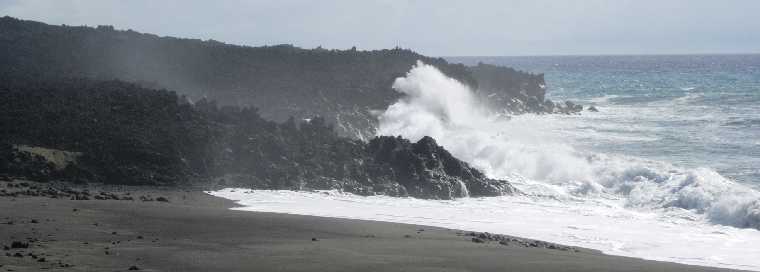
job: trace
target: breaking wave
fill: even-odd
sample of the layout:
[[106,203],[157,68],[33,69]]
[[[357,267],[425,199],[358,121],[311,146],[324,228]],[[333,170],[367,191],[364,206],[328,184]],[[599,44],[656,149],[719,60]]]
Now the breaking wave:
[[415,141],[425,136],[431,136],[456,156],[482,170],[491,177],[510,180],[526,195],[578,201],[613,200],[631,209],[642,209],[683,216],[684,211],[696,220],[705,220],[713,223],[745,228],[760,229],[760,192],[729,179],[708,168],[685,169],[667,163],[617,154],[604,154],[576,148],[567,138],[573,136],[573,131],[557,132],[563,119],[544,116],[525,115],[508,118],[495,114],[480,102],[467,86],[445,75],[432,66],[419,63],[404,77],[398,78],[392,88],[406,95],[379,116],[378,135],[400,135]]

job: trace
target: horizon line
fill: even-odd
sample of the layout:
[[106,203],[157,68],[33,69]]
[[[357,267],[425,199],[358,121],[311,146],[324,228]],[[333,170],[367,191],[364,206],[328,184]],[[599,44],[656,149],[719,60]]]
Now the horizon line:
[[606,53],[598,54],[587,53],[579,54],[538,54],[516,55],[436,55],[430,57],[447,58],[478,58],[501,57],[625,57],[648,56],[730,56],[753,55],[760,55],[760,51],[756,52],[728,52],[696,53],[644,53],[640,54],[636,53],[616,53],[604,54]]

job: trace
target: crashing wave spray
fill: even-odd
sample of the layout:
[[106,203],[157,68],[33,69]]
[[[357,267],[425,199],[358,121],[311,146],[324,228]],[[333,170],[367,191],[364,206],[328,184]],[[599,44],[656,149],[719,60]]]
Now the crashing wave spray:
[[728,179],[709,169],[681,169],[665,163],[617,155],[596,154],[575,149],[550,130],[556,119],[532,115],[518,116],[510,120],[492,113],[473,93],[466,85],[446,76],[434,67],[419,62],[406,76],[395,81],[392,88],[406,95],[379,116],[378,135],[400,135],[415,141],[425,136],[431,136],[458,157],[481,169],[492,177],[510,180],[523,191],[533,195],[564,199],[618,199],[629,207],[657,209],[673,213],[673,208],[692,211],[696,217],[703,217],[711,222],[741,227],[760,228],[760,193]]

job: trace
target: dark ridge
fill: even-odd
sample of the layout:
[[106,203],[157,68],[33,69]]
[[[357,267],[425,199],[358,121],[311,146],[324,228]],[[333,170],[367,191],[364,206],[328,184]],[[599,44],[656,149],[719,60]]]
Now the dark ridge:
[[[91,78],[103,80],[117,79],[137,83],[150,89],[163,88],[175,90],[195,101],[204,98],[218,101],[220,105],[258,108],[262,118],[282,122],[292,116],[298,120],[314,116],[323,116],[328,123],[333,124],[340,135],[367,140],[373,136],[377,121],[370,111],[385,109],[401,96],[391,88],[394,79],[405,75],[418,60],[437,67],[445,74],[477,89],[481,80],[490,88],[505,91],[504,99],[514,98],[527,105],[532,97],[543,102],[543,95],[539,89],[544,77],[505,69],[497,69],[487,74],[480,68],[471,69],[461,64],[451,64],[440,58],[430,58],[405,49],[367,51],[347,50],[304,49],[288,45],[253,47],[231,45],[211,40],[207,41],[164,37],[132,31],[115,30],[112,26],[85,27],[56,26],[4,17],[0,21],[0,80],[11,81],[22,79],[61,78]],[[544,108],[530,108],[526,111],[523,106],[510,112],[537,111]],[[503,103],[497,106],[511,106]]]
[[0,81],[0,176],[19,177],[42,182],[56,180],[133,185],[172,185],[197,184],[247,187],[263,189],[337,189],[364,195],[377,194],[445,199],[467,196],[486,196],[512,193],[514,189],[505,181],[492,180],[451,155],[427,136],[416,143],[398,137],[377,137],[367,143],[338,136],[331,125],[319,117],[306,121],[296,121],[293,117],[282,123],[264,120],[255,108],[225,106],[203,99],[193,103],[171,91],[146,89],[136,84],[113,80],[103,81],[80,79]]
[[512,68],[493,65],[489,64],[479,63],[475,66],[467,67],[479,85],[477,91],[481,98],[494,109],[498,109],[509,114],[535,113],[537,114],[550,113],[573,114],[581,112],[584,108],[580,105],[577,105],[569,101],[562,103],[556,103],[545,98],[547,86],[544,78],[544,74],[532,74],[516,70]]

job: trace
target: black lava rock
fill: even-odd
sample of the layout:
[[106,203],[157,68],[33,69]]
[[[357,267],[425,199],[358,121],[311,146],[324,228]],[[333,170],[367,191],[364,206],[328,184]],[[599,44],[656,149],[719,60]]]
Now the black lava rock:
[[18,241],[14,241],[13,243],[12,241],[11,248],[17,249],[20,248],[27,248],[29,247],[29,243],[26,243]]
[[437,144],[433,138],[427,136],[414,143],[400,137],[381,136],[375,138],[369,142],[367,149],[376,161],[391,168],[394,178],[404,187],[406,192],[411,196],[422,198],[445,199],[470,196],[494,196],[514,193],[516,191],[508,182],[489,179],[479,171],[471,167],[466,163],[455,158],[446,150]]

